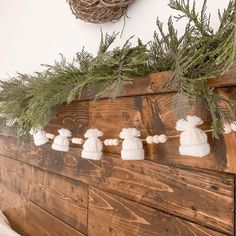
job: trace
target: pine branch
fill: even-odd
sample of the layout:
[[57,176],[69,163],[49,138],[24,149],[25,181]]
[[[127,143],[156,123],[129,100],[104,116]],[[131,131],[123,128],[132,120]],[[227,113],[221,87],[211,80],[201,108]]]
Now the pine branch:
[[179,90],[173,103],[180,116],[187,112],[192,105],[197,104],[199,100],[204,102],[212,117],[213,136],[217,137],[222,132],[223,122],[230,122],[235,120],[235,112],[236,102],[223,98],[207,87],[207,80],[213,79],[222,74],[230,72],[236,76],[235,70],[230,71],[236,60],[236,1],[230,0],[228,7],[223,13],[219,13],[220,25],[217,31],[213,32],[210,23],[210,18],[207,14],[207,1],[205,0],[200,13],[196,12],[195,3],[191,6],[189,0],[170,0],[170,7],[180,12],[176,19],[180,20],[184,18],[188,19],[184,34],[179,37],[171,17],[168,19],[167,32],[163,29],[163,23],[157,18],[157,30],[154,34],[154,40],[145,46],[139,39],[137,46],[132,46],[130,41],[132,37],[126,41],[124,45],[110,50],[118,34],[106,35],[101,34],[101,40],[98,52],[95,57],[83,49],[77,53],[72,63],[68,63],[63,56],[52,65],[43,65],[46,69],[42,72],[37,72],[32,75],[20,74],[8,81],[0,81],[0,109],[1,119],[6,121],[13,120],[18,134],[27,135],[30,128],[43,128],[48,122],[54,108],[63,103],[69,103],[84,90],[88,91],[91,86],[97,86],[96,99],[109,92],[113,98],[124,92],[126,84],[132,83],[133,78],[145,75],[154,71],[160,71],[173,70],[173,76],[166,86],[173,86]]

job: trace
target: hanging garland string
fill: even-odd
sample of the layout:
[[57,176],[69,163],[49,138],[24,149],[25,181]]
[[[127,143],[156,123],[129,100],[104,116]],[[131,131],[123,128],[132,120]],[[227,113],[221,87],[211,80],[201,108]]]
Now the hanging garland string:
[[[57,151],[68,152],[71,141],[73,144],[82,145],[83,143],[83,149],[80,156],[83,158],[95,160],[101,160],[102,156],[103,145],[108,146],[117,146],[122,142],[121,157],[124,160],[143,160],[145,156],[143,145],[143,141],[149,144],[163,144],[167,142],[169,138],[173,138],[180,137],[180,144],[179,149],[180,155],[198,157],[202,157],[207,156],[210,152],[210,145],[206,133],[212,132],[212,130],[204,131],[197,127],[203,123],[203,120],[198,116],[188,116],[177,121],[176,126],[176,130],[182,133],[179,135],[168,135],[162,134],[151,136],[147,136],[146,139],[140,138],[141,132],[135,128],[123,128],[119,134],[120,139],[116,138],[101,140],[103,132],[95,128],[87,130],[84,135],[85,142],[83,138],[75,137],[71,138],[72,134],[70,130],[63,128],[58,130],[59,135],[55,136],[54,134],[48,133],[42,130],[31,130],[31,134],[35,145],[40,146],[46,144],[50,139],[53,140],[52,149]],[[224,134],[228,134],[234,131],[236,132],[236,123],[224,123]]]
[[[213,136],[216,137],[223,132],[223,123],[230,123],[235,121],[235,113],[236,101],[226,99],[220,96],[207,86],[207,80],[212,79],[226,73],[236,77],[234,68],[236,60],[236,5],[234,0],[230,0],[228,6],[223,13],[219,14],[220,22],[219,28],[215,31],[210,27],[210,20],[206,12],[206,0],[200,13],[196,12],[195,5],[190,6],[189,0],[170,0],[169,6],[179,12],[177,20],[184,18],[189,19],[184,33],[180,38],[170,17],[168,24],[168,33],[164,32],[162,23],[157,19],[157,30],[154,34],[154,40],[148,44],[143,44],[139,39],[137,46],[132,46],[130,39],[121,47],[109,50],[116,38],[116,34],[102,36],[97,55],[94,56],[82,49],[70,64],[63,57],[53,65],[45,65],[45,71],[32,74],[19,74],[7,81],[0,81],[0,113],[3,120],[11,123],[20,135],[28,135],[31,128],[41,129],[47,125],[55,107],[65,102],[69,103],[84,89],[89,90],[91,86],[98,86],[96,99],[109,91],[115,97],[125,92],[125,85],[132,83],[132,78],[146,75],[153,72],[172,70],[174,75],[165,86],[170,87],[175,87],[178,91],[174,101],[174,105],[178,118],[185,117],[188,112],[188,107],[200,102],[206,106],[212,116],[212,124]],[[186,98],[188,98],[188,106],[186,106]]]

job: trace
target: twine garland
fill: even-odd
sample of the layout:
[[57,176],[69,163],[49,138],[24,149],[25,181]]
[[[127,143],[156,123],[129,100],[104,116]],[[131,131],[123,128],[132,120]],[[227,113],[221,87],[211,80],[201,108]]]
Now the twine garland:
[[115,22],[119,20],[126,12],[128,6],[135,0],[68,0],[71,9],[73,14],[78,18],[84,21],[89,22],[96,23]]

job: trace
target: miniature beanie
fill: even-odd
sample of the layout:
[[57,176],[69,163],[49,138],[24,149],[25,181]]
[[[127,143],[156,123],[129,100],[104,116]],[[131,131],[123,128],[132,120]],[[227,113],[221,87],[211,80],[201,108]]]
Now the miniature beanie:
[[100,130],[96,129],[89,129],[84,135],[85,139],[86,138],[88,139],[84,142],[83,149],[81,155],[82,158],[96,160],[100,160],[102,156],[102,150],[103,146],[102,141],[97,137],[101,137],[103,134]]
[[205,132],[198,128],[196,127],[204,122],[199,117],[195,116],[187,116],[187,118],[178,120],[176,125],[176,129],[179,131],[183,131],[180,136],[180,144],[179,151],[181,155],[184,155],[198,157],[202,157],[208,155],[210,152],[210,146],[207,140],[207,136]]
[[56,136],[54,140],[52,145],[52,149],[59,151],[68,152],[69,150],[69,139],[67,138],[71,137],[71,131],[67,129],[63,128],[58,130],[59,134],[59,135]]
[[140,135],[140,131],[139,131],[135,128],[123,128],[119,135],[120,138],[124,140],[122,144],[121,157],[123,160],[143,160],[144,158],[144,152],[143,145],[142,141],[138,138]]
[[34,144],[37,146],[43,145],[46,144],[49,140],[46,135],[46,132],[42,130],[38,129],[37,130],[31,129],[30,132],[31,135],[33,135]]

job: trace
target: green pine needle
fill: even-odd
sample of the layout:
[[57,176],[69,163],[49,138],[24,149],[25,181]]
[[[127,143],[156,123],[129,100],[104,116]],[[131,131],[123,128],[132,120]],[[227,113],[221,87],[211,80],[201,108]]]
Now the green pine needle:
[[[115,97],[125,92],[125,85],[132,82],[133,78],[154,72],[173,70],[173,77],[167,82],[166,87],[175,87],[178,91],[174,103],[176,109],[181,117],[187,114],[190,107],[200,101],[204,104],[211,114],[212,122],[213,136],[217,137],[223,132],[223,122],[231,122],[236,120],[235,113],[236,101],[224,99],[207,86],[207,80],[212,79],[224,74],[229,74],[233,77],[236,77],[235,67],[236,63],[236,4],[234,0],[230,0],[228,6],[223,13],[219,13],[220,25],[216,31],[212,30],[210,17],[207,13],[207,1],[204,0],[201,12],[196,12],[195,2],[191,6],[189,0],[170,0],[169,6],[180,13],[175,17],[170,17],[167,24],[167,34],[163,28],[163,23],[157,18],[157,30],[152,41],[147,45],[138,40],[137,46],[132,46],[131,38],[127,40],[123,46],[109,50],[119,34],[115,33],[110,35],[101,33],[101,39],[97,55],[94,56],[83,49],[77,53],[72,63],[68,63],[63,56],[53,65],[43,65],[45,70],[32,75],[20,74],[8,81],[0,81],[0,108],[1,120],[12,121],[19,135],[28,135],[30,128],[42,128],[47,125],[54,109],[59,105],[70,102],[85,89],[88,93],[92,85],[98,85],[96,99],[108,93]],[[179,36],[172,19],[179,21],[184,18],[188,20],[183,36]]]

